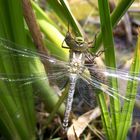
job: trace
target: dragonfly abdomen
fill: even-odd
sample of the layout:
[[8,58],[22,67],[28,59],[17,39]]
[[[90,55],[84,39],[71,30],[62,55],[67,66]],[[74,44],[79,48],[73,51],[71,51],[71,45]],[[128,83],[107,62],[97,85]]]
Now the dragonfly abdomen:
[[67,100],[65,112],[63,122],[63,127],[65,131],[67,130],[69,118],[72,106],[74,93],[75,91],[75,89],[77,78],[78,77],[77,74],[70,74],[70,86]]

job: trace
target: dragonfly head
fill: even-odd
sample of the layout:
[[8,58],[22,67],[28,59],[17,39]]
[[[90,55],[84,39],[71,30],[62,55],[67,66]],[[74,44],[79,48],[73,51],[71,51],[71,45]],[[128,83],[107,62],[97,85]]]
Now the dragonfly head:
[[76,37],[75,40],[76,45],[79,49],[84,47],[85,42],[84,38],[80,37]]
[[87,48],[87,43],[83,37],[76,37],[75,39],[75,43],[73,47],[74,50],[77,51],[82,52],[86,50]]

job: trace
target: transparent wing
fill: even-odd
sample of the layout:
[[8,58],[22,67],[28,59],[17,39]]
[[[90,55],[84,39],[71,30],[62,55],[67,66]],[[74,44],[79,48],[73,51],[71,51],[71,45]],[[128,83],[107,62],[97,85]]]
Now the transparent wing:
[[96,99],[95,92],[94,88],[86,82],[79,78],[77,81],[76,85],[76,89],[74,97],[73,108],[74,113],[78,115],[78,116],[85,113],[86,112],[96,107],[97,105]]
[[[87,73],[85,72],[79,75],[80,78],[87,83],[86,85],[89,85],[93,87],[94,90],[95,88],[101,90],[108,95],[114,97],[112,98],[117,99],[116,96],[120,97],[120,98],[122,102],[122,105],[124,100],[130,101],[132,101],[130,100],[135,98],[133,96],[129,97],[125,97],[125,93],[128,80],[129,81],[138,80],[139,82],[139,76],[133,76],[137,74],[136,73],[132,73],[132,75],[130,76],[128,71],[124,71],[119,69],[114,69],[107,67],[106,69],[100,68],[96,67],[98,66],[86,65],[86,68],[84,69],[88,68],[89,72],[90,73]],[[112,87],[112,83],[110,82],[110,78],[117,78],[118,82],[118,88],[114,88]],[[82,92],[79,94],[83,94],[83,92],[87,93],[87,94],[89,93],[89,89],[88,88],[84,88],[85,85],[85,83],[84,86],[80,85],[79,88],[79,92]],[[135,109],[134,108],[133,118],[135,119],[140,117],[140,115],[139,111],[135,111]],[[136,99],[136,105],[138,101],[139,103],[139,94],[137,94]],[[122,113],[126,113],[129,111],[127,110],[126,110]],[[90,100],[89,100],[85,102],[88,102],[89,104]],[[117,112],[113,112],[116,113],[120,113],[119,111]],[[95,94],[96,94],[96,92],[92,93]],[[94,98],[93,101],[95,100]],[[86,99],[85,97],[84,99]],[[140,108],[139,109],[140,111]]]
[[68,73],[64,72],[66,73],[62,73],[64,74],[60,76],[61,73],[59,72],[57,72],[53,74],[49,74],[47,75],[44,71],[44,73],[28,74],[21,74],[23,73],[14,74],[0,73],[0,81],[7,83],[5,84],[11,83],[15,83],[19,84],[19,88],[20,86],[24,86],[26,85],[35,83],[37,81],[44,80],[49,81],[47,80],[52,81],[54,81],[64,79],[62,78],[67,77]]
[[[55,84],[62,88],[65,84],[67,81],[69,73],[68,70],[68,63],[60,60],[56,58],[49,56],[48,56],[44,53],[38,53],[32,50],[26,49],[20,49],[21,47],[14,43],[10,41],[0,38],[0,54],[1,54],[0,58],[1,58],[6,61],[2,62],[6,64],[3,65],[8,65],[11,63],[13,63],[13,67],[9,70],[11,71],[3,70],[3,67],[0,67],[0,82],[3,82],[3,86],[5,83],[7,86],[14,85],[16,84],[17,88],[24,87],[30,84],[36,83],[38,81],[45,81],[49,80],[50,83],[54,85]],[[48,66],[47,67],[47,71],[48,73],[46,75],[43,68],[43,72],[40,72],[40,69],[39,72],[39,73],[31,71],[30,73],[26,74],[20,71],[15,71],[15,66],[18,70],[19,64],[17,63],[16,62],[19,58],[20,60],[20,66],[22,66],[22,64],[24,69],[24,65],[26,63],[27,63],[32,67],[36,68],[36,61],[35,62],[31,60],[36,60],[39,61],[40,59],[46,62],[47,62]],[[10,63],[6,63],[7,61],[8,59]]]
[[[57,85],[61,87],[64,86],[67,81],[69,73],[67,70],[68,68],[68,63],[60,60],[56,58],[49,56],[48,56],[44,53],[38,53],[33,50],[25,49],[21,49],[21,47],[16,44],[15,44],[10,41],[0,38],[0,62],[1,60],[0,69],[0,100],[2,100],[3,101],[5,106],[7,106],[7,102],[4,101],[10,101],[14,104],[21,102],[21,104],[28,104],[29,101],[33,102],[33,98],[42,93],[48,96],[47,96],[46,100],[48,100],[48,103],[56,97],[58,95],[53,95],[58,92],[51,92],[46,91],[50,89],[51,88],[45,89],[48,85],[48,80],[51,85]],[[12,113],[12,117],[16,118],[21,117],[20,109],[21,110],[20,104],[17,104],[13,112]],[[46,67],[47,71],[47,75],[44,69],[44,65],[42,65],[42,61],[47,63]],[[61,91],[58,89],[57,87],[57,91]],[[54,101],[54,105],[56,102],[58,101]],[[47,92],[50,94],[48,95]],[[0,111],[1,113],[1,108]]]
[[87,67],[90,73],[90,76],[84,73],[81,76],[82,79],[86,81],[93,86],[103,91],[110,96],[114,97],[115,98],[116,93],[119,97],[126,100],[131,100],[131,97],[127,97],[127,98],[123,95],[120,94],[118,95],[118,90],[119,89],[120,92],[124,92],[125,91],[124,87],[122,90],[121,87],[119,87],[116,89],[112,87],[112,83],[111,83],[110,79],[115,79],[115,77],[118,81],[118,84],[121,86],[119,83],[123,82],[125,86],[125,83],[127,84],[128,81],[134,81],[132,80],[140,81],[140,77],[139,77],[138,73],[131,73],[131,75],[129,75],[129,71],[127,71],[119,69],[114,69],[109,67],[103,68],[99,68],[96,66],[86,65],[86,69]]
[[57,56],[57,58],[60,58],[58,59],[54,59],[56,58],[49,56],[47,56],[45,52],[39,52],[39,53],[35,51],[35,48],[34,50],[28,49],[21,49],[21,47],[14,43],[8,40],[1,38],[0,39],[0,50],[1,54],[7,58],[8,57],[20,57],[32,59],[38,59],[49,62],[50,63],[53,65],[55,65],[53,64],[63,67],[61,66],[65,67],[69,64],[68,63],[60,60],[58,60],[61,59],[60,57]]

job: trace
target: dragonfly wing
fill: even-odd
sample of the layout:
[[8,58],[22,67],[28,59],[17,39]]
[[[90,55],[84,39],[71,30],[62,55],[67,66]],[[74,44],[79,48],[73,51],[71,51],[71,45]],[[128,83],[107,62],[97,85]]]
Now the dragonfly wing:
[[100,68],[96,65],[95,67],[93,64],[87,64],[85,65],[91,73],[92,74],[93,72],[93,75],[95,71],[99,71],[97,72],[101,74],[99,75],[104,75],[104,77],[111,78],[116,78],[127,81],[131,81],[136,80],[140,81],[140,78],[139,73],[131,72],[131,75],[129,74],[130,72],[127,70],[119,69],[110,67]]
[[[20,57],[21,58],[25,58],[31,60],[42,60],[42,61],[50,63],[52,65],[58,65],[62,67],[62,66],[65,67],[69,64],[68,63],[60,60],[58,59],[63,59],[57,56],[53,57],[46,55],[46,53],[44,52],[36,52],[36,50],[34,49],[26,49],[27,48],[25,47],[22,46],[22,47],[8,40],[1,38],[0,39],[0,52],[2,56],[6,58],[9,57],[7,58],[11,57],[16,58]],[[26,48],[24,49],[22,48]]]
[[79,78],[77,81],[76,85],[76,89],[74,97],[73,107],[73,111],[76,112],[74,113],[79,115],[84,113],[90,110],[91,109],[95,108],[97,105],[96,98],[95,96],[93,87],[86,82],[82,80],[84,79]]
[[65,87],[69,80],[69,72],[67,71],[63,72],[60,72],[49,74],[48,77],[50,84],[55,85],[53,86],[58,86],[61,91],[64,87]]
[[45,72],[33,74],[34,73],[28,74],[24,74],[20,73],[18,74],[14,74],[0,73],[0,82],[1,84],[6,86],[7,87],[12,87],[16,86],[17,90],[19,90],[23,88],[26,89],[26,87],[31,86],[35,84],[40,81],[42,82],[42,81],[46,83],[47,84],[52,84],[60,87],[63,88],[68,79],[68,73],[56,72],[55,70],[55,73],[47,75]]
[[[20,49],[20,46],[9,41],[4,39],[0,38],[0,50],[1,58],[3,58],[3,64],[6,63],[5,65],[11,64],[10,72],[8,69],[8,71],[3,69],[2,65],[1,64],[0,71],[0,82],[7,85],[8,88],[11,85],[12,88],[15,84],[18,91],[22,87],[26,88],[28,85],[33,84],[39,81],[47,81],[49,78],[49,82],[57,85],[57,84],[62,82],[59,80],[64,78],[64,76],[68,75],[68,71],[67,69],[68,63],[55,59],[57,58],[50,57],[42,53],[38,53],[34,51],[26,49]],[[31,70],[32,71],[27,74],[24,74],[23,71],[21,71],[14,68],[17,68],[20,66],[23,66],[23,69],[25,65],[29,65],[28,66]],[[43,66],[40,62],[40,58],[46,61],[48,65],[47,70],[47,76],[44,71],[45,71]],[[10,63],[7,63],[7,59],[8,61]],[[64,82],[63,80],[63,84],[64,86]]]
[[[128,71],[124,71],[119,69],[114,69],[109,67],[102,69],[104,68],[98,68],[97,66],[87,65],[86,64],[86,69],[87,67],[90,73],[90,76],[85,75],[87,74],[82,75],[82,78],[86,80],[88,82],[93,86],[103,91],[107,94],[115,98],[116,95],[123,99],[128,100],[132,100],[130,99],[134,97],[127,97],[126,99],[125,95],[118,94],[118,90],[119,91],[124,93],[125,90],[124,87],[119,88],[121,87],[116,88],[112,87],[112,83],[111,80],[113,79],[117,79],[118,83],[120,84],[117,84],[121,86],[123,85],[129,81],[137,80],[138,81],[140,80],[139,75],[136,73],[132,73],[130,76]],[[120,83],[123,82],[123,84]]]
[[[115,69],[107,67],[106,69],[95,67],[96,66],[87,65],[87,67],[90,73],[90,75],[86,74],[88,73],[83,73],[80,77],[89,84],[94,87],[100,90],[101,90],[108,95],[114,97],[112,98],[117,99],[116,96],[120,98],[122,102],[122,106],[124,100],[130,101],[135,98],[133,97],[125,97],[125,93],[123,92],[125,92],[128,80],[129,81],[138,80],[139,82],[139,74],[135,73],[131,73],[133,74],[130,76],[128,71],[124,71],[119,69]],[[109,80],[113,78],[114,79],[116,78],[118,82],[118,88],[116,87],[117,88],[112,87],[112,83]],[[133,118],[137,118],[140,117],[140,115],[137,111],[137,114],[134,110],[133,117]],[[124,111],[120,110],[120,111],[111,112],[113,113],[128,113],[128,110],[122,110]],[[135,100],[136,102],[138,101],[139,103],[139,95],[137,95]],[[119,93],[124,93],[124,94],[123,95]],[[119,87],[122,86],[121,88]]]
[[[32,98],[36,96],[36,95],[40,95],[44,98],[46,106],[48,106],[52,109],[55,105],[58,99],[56,93],[60,89],[56,87],[57,91],[52,89],[48,84],[48,83],[52,83],[58,85],[58,84],[62,85],[64,85],[64,79],[62,83],[62,84],[60,79],[62,79],[68,75],[68,63],[63,61],[59,60],[56,58],[49,56],[48,56],[44,53],[37,53],[35,49],[34,50],[24,49],[22,49],[27,47],[22,47],[10,41],[0,38],[0,58],[1,62],[0,69],[0,96],[3,100],[4,101],[8,101],[7,98],[12,100],[13,102],[16,101],[22,100],[25,104],[29,101],[34,99]],[[42,65],[42,60],[46,65],[44,70],[44,65]],[[21,109],[17,107],[17,113]],[[16,117],[16,113],[12,116]],[[46,75],[45,71],[46,69],[47,73]],[[3,99],[6,98],[5,100]]]
[[[39,53],[34,50],[25,49],[21,49],[21,46],[18,45],[8,40],[1,38],[0,39],[0,53],[2,58],[5,58],[2,60],[9,60],[10,65],[12,63],[14,64],[11,66],[11,70],[9,71],[8,72],[0,68],[0,74],[1,72],[0,79],[0,80],[5,81],[11,83],[19,83],[23,85],[27,85],[28,84],[33,83],[36,81],[43,80],[49,79],[50,83],[56,84],[61,83],[60,85],[63,85],[60,87],[63,87],[67,81],[66,78],[68,74],[68,63],[57,59],[53,57],[49,56],[44,53]],[[31,72],[27,75],[28,74],[23,74],[23,71],[15,70],[15,67],[24,66],[25,63],[25,65],[29,64],[28,65],[31,70]],[[43,66],[42,64],[41,66],[40,59],[46,62],[44,63],[47,64],[48,64],[46,70],[47,68],[47,78],[45,73],[40,75],[41,71],[45,71]],[[14,74],[16,73],[22,73],[20,74]],[[64,79],[65,80],[60,80],[60,79]],[[18,60],[19,62],[19,63],[17,62]],[[34,60],[36,61],[31,61]],[[20,62],[20,66],[19,64]],[[33,72],[32,70],[33,68]]]

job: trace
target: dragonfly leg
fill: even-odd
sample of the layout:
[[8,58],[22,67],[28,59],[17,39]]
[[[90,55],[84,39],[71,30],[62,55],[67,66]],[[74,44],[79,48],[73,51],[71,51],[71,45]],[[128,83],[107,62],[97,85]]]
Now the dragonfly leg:
[[[70,33],[69,30],[69,22],[68,25],[68,30],[64,39],[62,43],[62,48],[69,49],[70,49],[70,43],[73,39],[73,38]],[[64,41],[67,45],[68,46],[64,46]]]
[[[96,57],[98,57],[102,55],[103,52],[104,54],[105,50],[104,48],[103,50],[101,50],[95,54],[90,52],[87,50],[86,54],[86,58],[90,61],[87,62],[94,63],[96,62],[94,61]],[[90,55],[87,54],[92,54]]]
[[99,31],[96,33],[95,34],[93,41],[88,42],[88,48],[92,48],[94,43],[96,47],[96,39],[99,32]]
[[98,57],[102,55],[105,51],[105,49],[103,49],[98,52],[96,53],[98,54],[94,54],[96,58],[97,57]]
[[92,58],[91,59],[91,55],[89,55],[90,53],[87,49],[85,55],[88,60],[88,62],[91,62]]
[[64,46],[65,39],[64,39],[61,46],[62,48],[69,49],[69,47],[68,46]]
[[92,44],[91,45],[93,44],[95,39],[92,41],[88,42],[88,45]]
[[98,57],[102,55],[105,51],[105,49],[101,50],[95,54],[91,54],[93,55],[92,61],[94,61],[96,57]]

